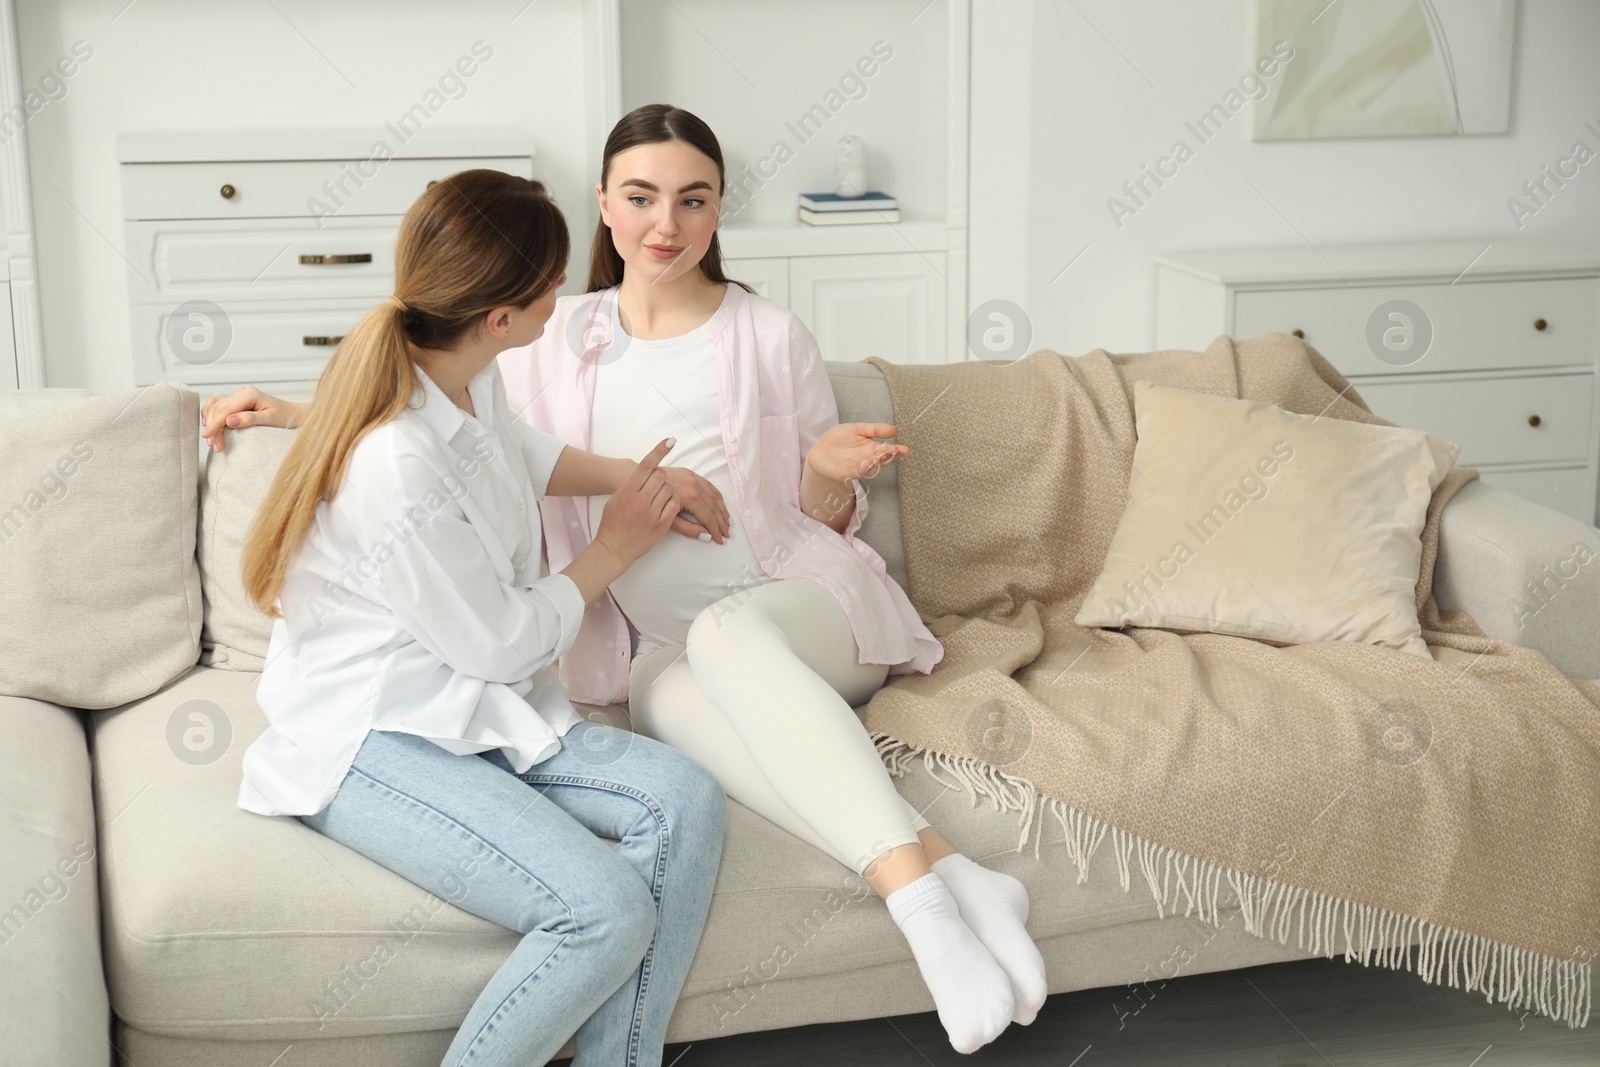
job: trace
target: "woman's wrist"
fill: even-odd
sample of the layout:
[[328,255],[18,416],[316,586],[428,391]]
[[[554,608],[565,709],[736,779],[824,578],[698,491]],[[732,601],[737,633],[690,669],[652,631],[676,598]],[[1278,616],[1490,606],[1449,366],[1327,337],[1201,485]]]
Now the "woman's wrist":
[[622,458],[611,458],[606,472],[607,494],[614,493],[621,488],[628,475],[637,469],[638,461]]
[[813,457],[816,453],[816,446],[807,455],[805,463],[805,471],[817,479],[837,484],[850,486],[855,479],[848,477],[842,480],[822,472],[813,462]]
[[577,585],[586,605],[593,602],[619,577],[628,569],[632,562],[608,541],[598,537],[585,547],[561,573],[566,574]]
[[562,452],[552,473],[546,494],[550,496],[573,496],[582,497],[614,494],[622,486],[627,475],[638,466],[634,461],[603,456],[569,445]]
[[820,472],[812,464],[808,455],[802,476],[800,490],[801,511],[837,531],[842,533],[854,508],[856,492],[853,479],[840,480]]

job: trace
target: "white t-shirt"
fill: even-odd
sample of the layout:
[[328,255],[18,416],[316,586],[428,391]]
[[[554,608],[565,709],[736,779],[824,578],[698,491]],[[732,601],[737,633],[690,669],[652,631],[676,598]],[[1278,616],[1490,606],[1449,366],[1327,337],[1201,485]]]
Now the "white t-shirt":
[[415,734],[462,756],[499,747],[518,773],[560,751],[560,739],[580,718],[558,680],[554,663],[574,643],[586,608],[582,593],[565,573],[541,577],[542,537],[538,505],[566,443],[511,416],[497,362],[491,362],[467,386],[476,417],[452,403],[424,372],[422,393],[398,417],[371,430],[355,445],[334,500],[320,502],[302,547],[286,576],[256,697],[270,727],[245,751],[238,806],[265,815],[315,814],[332,800],[370,729]]
[[[721,430],[715,349],[710,336],[710,322],[675,338],[646,340],[628,337],[617,319],[613,301],[613,344],[597,363],[589,450],[600,455],[640,459],[665,437],[676,437],[676,445],[662,463],[690,469],[710,481],[722,494],[729,514],[735,516],[731,479]],[[685,644],[690,624],[709,604],[735,593],[770,581],[736,519],[725,543],[702,542],[671,530],[609,587],[613,598],[639,634],[638,655],[663,646]],[[591,530],[597,530],[608,495],[588,497]]]

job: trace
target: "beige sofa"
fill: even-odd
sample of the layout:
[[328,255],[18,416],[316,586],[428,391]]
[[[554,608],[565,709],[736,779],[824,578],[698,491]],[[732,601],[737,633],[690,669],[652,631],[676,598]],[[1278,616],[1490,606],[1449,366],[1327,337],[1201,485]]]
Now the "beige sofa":
[[[0,694],[7,741],[0,756],[0,1059],[24,1065],[108,1063],[112,1040],[133,1065],[436,1065],[474,997],[520,936],[455,908],[291,819],[254,816],[235,807],[242,751],[265,725],[252,695],[266,648],[266,621],[243,602],[236,571],[243,530],[288,442],[288,430],[231,431],[222,456],[199,456],[196,393],[161,385],[120,395],[58,390],[0,396],[0,542]],[[708,925],[671,1026],[670,1041],[695,1041],[747,1031],[930,1010],[933,1005],[885,908],[856,875],[730,801],[724,855]],[[1217,930],[1183,917],[1160,917],[1140,882],[1125,894],[1104,848],[1080,885],[1058,834],[1019,854],[1017,820],[936,781],[918,767],[896,783],[967,854],[1023,879],[1033,896],[1029,925],[1048,960],[1052,992],[1107,986],[1107,1009],[1136,1003],[1125,984],[1300,958],[1305,952],[1246,934],[1235,915]],[[1445,510],[1435,587],[1444,605],[1467,607],[1490,633],[1540,649],[1572,677],[1600,677],[1600,566],[1563,571],[1576,542],[1599,545],[1594,528],[1478,483],[1462,491]],[[828,364],[844,421],[893,421],[886,385],[864,364]],[[874,478],[864,536],[905,580],[893,467]]]

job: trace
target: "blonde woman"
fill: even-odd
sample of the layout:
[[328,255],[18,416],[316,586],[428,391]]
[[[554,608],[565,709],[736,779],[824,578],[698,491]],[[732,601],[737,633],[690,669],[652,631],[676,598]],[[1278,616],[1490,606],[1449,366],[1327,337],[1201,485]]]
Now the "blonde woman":
[[[253,602],[275,620],[257,698],[271,725],[246,751],[238,805],[259,814],[292,816],[459,907],[525,935],[475,999],[444,1058],[444,1065],[543,1065],[576,1032],[576,1065],[660,1065],[666,1028],[702,932],[719,861],[725,801],[712,775],[667,745],[580,717],[549,668],[570,647],[587,606],[680,520],[682,473],[657,468],[671,443],[662,441],[615,479],[607,463],[517,421],[507,407],[496,355],[538,339],[551,312],[570,246],[564,220],[539,183],[482,169],[455,175],[426,192],[405,216],[397,239],[395,293],[350,331],[327,366],[252,529],[242,569]],[[611,493],[594,541],[556,573],[540,577],[541,538],[535,505],[546,493]]]

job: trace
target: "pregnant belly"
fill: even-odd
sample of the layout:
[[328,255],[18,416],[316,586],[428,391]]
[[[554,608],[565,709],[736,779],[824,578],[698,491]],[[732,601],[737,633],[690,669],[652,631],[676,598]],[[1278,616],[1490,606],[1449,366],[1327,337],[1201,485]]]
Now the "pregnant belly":
[[659,646],[685,644],[689,625],[706,607],[729,595],[770,581],[749,543],[738,530],[721,545],[699,541],[670,531],[609,587],[613,597],[643,638]]

